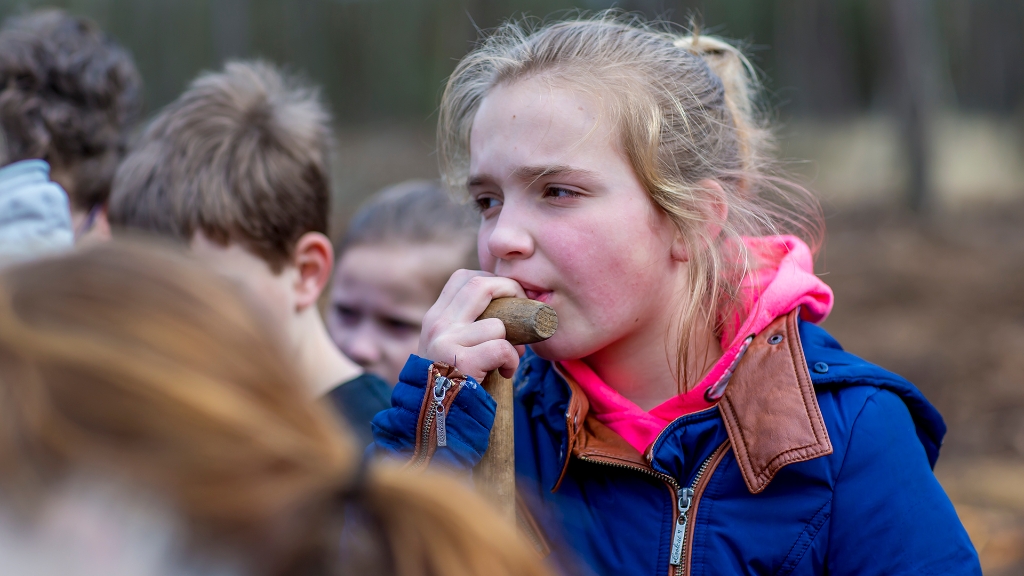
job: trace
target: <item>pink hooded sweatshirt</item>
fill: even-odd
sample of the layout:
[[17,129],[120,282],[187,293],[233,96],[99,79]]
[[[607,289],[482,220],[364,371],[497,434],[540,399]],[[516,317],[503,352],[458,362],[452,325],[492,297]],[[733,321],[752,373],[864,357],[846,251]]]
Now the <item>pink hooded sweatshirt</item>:
[[667,425],[676,418],[714,406],[752,338],[777,318],[801,306],[801,318],[816,323],[823,321],[832,309],[833,291],[813,273],[813,260],[809,247],[801,240],[792,236],[772,236],[768,237],[747,237],[742,240],[760,267],[748,273],[740,287],[740,310],[736,317],[726,321],[721,339],[723,354],[697,386],[687,392],[671,398],[647,412],[605,383],[583,360],[562,361],[561,365],[583,390],[597,419],[621,436],[642,454]]

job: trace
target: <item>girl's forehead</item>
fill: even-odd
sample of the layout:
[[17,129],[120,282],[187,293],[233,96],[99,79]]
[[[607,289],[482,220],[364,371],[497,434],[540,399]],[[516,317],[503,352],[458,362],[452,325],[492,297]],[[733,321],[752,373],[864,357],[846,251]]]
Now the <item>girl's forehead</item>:
[[593,160],[596,152],[606,152],[617,147],[617,141],[601,100],[586,92],[545,80],[541,77],[534,77],[507,84],[496,86],[483,100],[474,118],[470,139],[470,153],[471,173],[481,170],[490,171],[504,165],[567,165],[586,158]]

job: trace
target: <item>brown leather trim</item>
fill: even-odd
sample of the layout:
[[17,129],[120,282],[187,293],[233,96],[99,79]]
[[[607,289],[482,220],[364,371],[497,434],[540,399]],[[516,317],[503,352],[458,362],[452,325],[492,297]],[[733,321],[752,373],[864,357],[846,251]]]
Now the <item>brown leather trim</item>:
[[[569,454],[582,458],[598,460],[650,469],[650,465],[644,456],[618,434],[599,421],[589,410],[589,401],[579,385],[570,375],[555,363],[556,370],[568,384],[570,389],[570,399],[567,411],[567,429],[569,436]],[[553,491],[557,490],[567,469],[568,455],[561,476]]]
[[442,401],[446,414],[467,377],[457,369],[443,362],[433,362],[428,370],[427,383],[417,422],[416,433],[416,443],[411,462],[412,466],[417,467],[426,466],[436,451],[436,426],[431,425],[430,431],[425,431],[426,417],[433,400],[432,387],[436,376],[441,375],[450,379],[452,384]]
[[588,413],[581,429],[578,433],[572,454],[581,459],[604,461],[653,471],[648,460],[621,436],[599,421],[595,415]]
[[570,456],[574,452],[576,437],[580,429],[579,423],[584,420],[589,412],[589,401],[583,391],[571,376],[556,362],[552,366],[567,384],[570,390],[570,397],[566,413],[567,448],[566,453],[562,455],[563,459],[563,465],[559,477],[551,490],[552,494],[558,490],[567,472]]
[[[755,338],[742,361],[738,364],[724,396],[719,405],[744,481],[749,491],[755,494],[764,490],[780,469],[789,464],[809,460],[832,453],[832,448],[815,395],[799,338],[798,309],[785,316],[778,318]],[[772,345],[771,339],[781,336],[782,340]]]

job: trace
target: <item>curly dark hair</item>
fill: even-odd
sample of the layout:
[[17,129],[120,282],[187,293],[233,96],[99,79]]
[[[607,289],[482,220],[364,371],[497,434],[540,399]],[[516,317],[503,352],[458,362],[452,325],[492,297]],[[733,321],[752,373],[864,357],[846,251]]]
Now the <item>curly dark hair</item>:
[[128,132],[139,117],[142,107],[141,78],[129,53],[103,33],[93,21],[57,10],[47,9],[8,19],[0,29],[0,123],[6,146],[6,163],[31,158],[44,158],[60,174],[75,209],[86,210],[106,202],[114,173],[127,148]]

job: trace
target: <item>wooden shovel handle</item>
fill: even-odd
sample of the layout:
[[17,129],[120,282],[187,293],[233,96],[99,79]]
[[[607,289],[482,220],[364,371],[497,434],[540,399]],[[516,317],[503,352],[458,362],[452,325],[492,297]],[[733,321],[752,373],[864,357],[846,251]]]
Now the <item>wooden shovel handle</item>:
[[[495,400],[497,404],[495,419],[490,435],[489,446],[475,470],[476,484],[505,515],[510,521],[515,522],[515,478],[512,381],[501,376],[498,371],[491,371],[482,384]],[[557,328],[557,316],[551,307],[534,300],[511,298],[501,298],[491,302],[479,319],[498,318],[505,324],[506,339],[514,345],[536,343],[551,337]]]
[[531,344],[548,339],[555,333],[558,324],[557,315],[551,307],[541,302],[522,298],[500,298],[492,301],[478,319],[499,318],[505,326],[506,332],[505,339],[514,345]]

